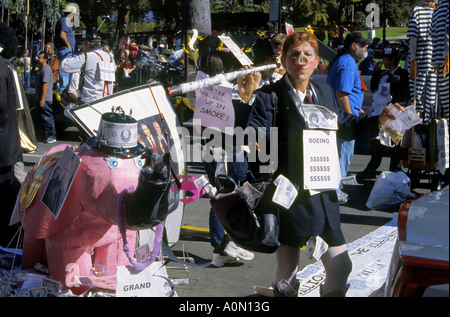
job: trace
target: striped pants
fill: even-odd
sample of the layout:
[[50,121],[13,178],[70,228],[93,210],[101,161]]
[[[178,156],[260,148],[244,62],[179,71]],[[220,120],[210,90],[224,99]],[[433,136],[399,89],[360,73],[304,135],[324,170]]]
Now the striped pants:
[[[426,73],[418,73],[416,80],[410,79],[410,96],[414,99],[414,90],[416,91],[415,95],[416,101],[416,110],[423,115],[423,123],[425,124],[429,123],[432,118],[444,118],[449,119],[449,74],[444,78],[441,73],[438,77],[434,72],[428,72]],[[436,103],[438,94],[440,98],[439,107],[436,107]]]

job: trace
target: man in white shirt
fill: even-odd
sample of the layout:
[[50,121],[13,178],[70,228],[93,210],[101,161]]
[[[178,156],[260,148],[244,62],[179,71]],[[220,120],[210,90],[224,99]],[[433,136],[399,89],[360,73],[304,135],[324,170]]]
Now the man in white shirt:
[[66,59],[62,62],[60,67],[64,72],[72,74],[80,72],[80,85],[81,101],[89,103],[113,93],[114,73],[115,65],[113,60],[109,53],[103,51],[101,44],[99,39],[93,39],[89,36],[84,38],[81,47],[81,49],[84,53],[78,56]]
[[147,46],[148,46],[150,50],[153,49],[153,37],[154,36],[150,35],[147,40]]

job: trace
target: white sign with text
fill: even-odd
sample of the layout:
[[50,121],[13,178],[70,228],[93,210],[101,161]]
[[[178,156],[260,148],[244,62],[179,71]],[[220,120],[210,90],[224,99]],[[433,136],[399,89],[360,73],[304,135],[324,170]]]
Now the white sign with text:
[[239,47],[229,36],[217,36],[239,61],[241,65],[246,66],[253,65],[252,61]]
[[336,139],[336,131],[318,130],[304,130],[303,133],[304,170],[304,188],[311,190],[334,189],[338,189],[341,178],[340,175],[339,162]]
[[170,297],[174,296],[173,285],[168,278],[167,272],[163,262],[156,261],[143,270],[141,271],[137,271],[131,266],[117,266],[116,297]]
[[[235,118],[233,105],[232,102],[232,86],[216,85],[212,86],[196,89],[196,100],[193,120],[200,120],[202,126],[217,130],[223,133],[232,133],[232,129],[226,129],[226,127],[234,127]],[[198,71],[196,81],[205,78],[206,74]]]

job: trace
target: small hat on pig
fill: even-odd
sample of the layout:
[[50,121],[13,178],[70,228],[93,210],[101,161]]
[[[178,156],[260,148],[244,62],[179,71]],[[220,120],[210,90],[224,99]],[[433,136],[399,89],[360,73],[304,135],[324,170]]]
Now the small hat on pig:
[[113,112],[107,112],[102,115],[99,125],[97,136],[92,137],[87,140],[87,144],[107,154],[120,157],[135,157],[141,155],[146,148],[137,142],[137,121],[132,117],[123,113]]

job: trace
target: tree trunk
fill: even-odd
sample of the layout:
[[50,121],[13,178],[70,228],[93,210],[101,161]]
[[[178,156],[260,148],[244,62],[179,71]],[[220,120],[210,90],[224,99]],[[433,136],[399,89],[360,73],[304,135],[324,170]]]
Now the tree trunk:
[[116,47],[116,51],[118,52],[122,49],[122,45],[126,38],[128,33],[128,27],[130,16],[131,9],[130,5],[124,5],[126,6],[121,6],[118,10],[118,20],[116,32],[116,41],[115,45]]
[[197,29],[200,35],[201,34],[207,35],[211,34],[211,21],[210,4],[209,0],[185,0],[183,4],[183,9],[184,14],[183,18],[184,26],[186,30]]

